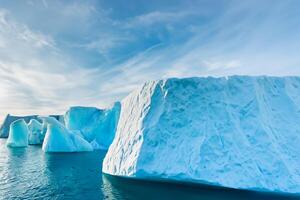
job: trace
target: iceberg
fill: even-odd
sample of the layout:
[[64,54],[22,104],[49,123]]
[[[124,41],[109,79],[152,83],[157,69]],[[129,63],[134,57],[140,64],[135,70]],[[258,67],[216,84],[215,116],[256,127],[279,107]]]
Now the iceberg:
[[94,149],[102,149],[107,150],[109,146],[113,140],[115,133],[119,117],[121,106],[120,102],[116,102],[110,109],[100,109],[93,107],[79,107],[81,106],[72,107],[66,112],[65,117],[65,123],[68,130],[74,131],[78,131],[83,135],[84,139],[91,143]]
[[26,123],[30,123],[28,122],[32,119],[37,119],[37,115],[25,116],[15,116],[8,114],[5,118],[0,128],[0,138],[8,138],[11,123],[19,119],[24,119]]
[[31,119],[29,123],[28,122],[29,135],[29,139],[28,141],[30,145],[38,145],[43,143],[44,137],[43,131],[43,127],[41,123],[35,119]]
[[67,130],[65,126],[54,118],[52,117],[40,117],[43,119],[43,123],[47,125],[47,129],[42,148],[44,152],[72,152],[91,151],[94,149],[93,148],[89,142],[88,142],[78,134],[78,133]]
[[9,134],[6,145],[9,147],[27,147],[28,145],[28,128],[26,123],[24,119],[19,119],[10,124],[10,129]]
[[192,182],[239,189],[274,192],[293,193],[300,193],[300,81],[300,77],[235,76],[216,78],[211,77],[199,78],[170,79],[148,82],[125,98],[121,103],[122,107],[115,138],[110,146],[103,162],[103,172],[107,174],[132,178]]
[[[0,138],[7,138],[9,134],[10,124],[15,121],[19,119],[24,119],[26,123],[29,123],[31,119],[35,119],[35,120],[39,121],[38,116],[38,115],[20,116],[15,116],[8,114],[5,118],[0,128]],[[62,115],[50,115],[50,117],[53,117],[62,123],[64,123],[64,116]]]

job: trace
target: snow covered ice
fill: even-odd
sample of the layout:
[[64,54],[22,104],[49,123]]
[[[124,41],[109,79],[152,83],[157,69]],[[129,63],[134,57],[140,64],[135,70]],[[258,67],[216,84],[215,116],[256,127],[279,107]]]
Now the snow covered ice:
[[44,143],[43,142],[43,140],[45,135],[43,133],[43,128],[42,124],[38,121],[32,118],[28,124],[29,134],[29,141],[28,141],[30,145],[35,145]]
[[9,135],[7,141],[7,146],[12,147],[27,147],[28,145],[28,128],[26,123],[24,119],[19,119],[10,124],[10,128]]
[[43,151],[48,152],[74,152],[87,151],[91,151],[94,149],[93,148],[90,143],[85,140],[81,135],[76,132],[70,131],[60,122],[55,119],[56,118],[48,117],[43,117],[43,123],[47,123],[47,130],[42,147]]
[[118,102],[113,105],[113,107],[109,109],[100,109],[93,107],[79,107],[81,106],[72,107],[66,112],[65,117],[65,123],[68,130],[75,131],[79,131],[86,140],[91,143],[94,149],[107,149],[111,143],[114,137],[119,117],[120,109],[120,103]]
[[122,108],[115,138],[108,151],[103,163],[103,172],[112,175],[146,179],[164,179],[188,182],[203,183],[233,188],[266,191],[272,191],[294,193],[300,193],[300,77],[264,77],[232,76],[219,78],[199,78],[171,79],[148,82],[125,98],[121,103]]

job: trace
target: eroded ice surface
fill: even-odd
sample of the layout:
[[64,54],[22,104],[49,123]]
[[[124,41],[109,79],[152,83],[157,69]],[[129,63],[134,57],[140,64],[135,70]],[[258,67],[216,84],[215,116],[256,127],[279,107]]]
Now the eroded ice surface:
[[44,143],[43,142],[43,140],[45,135],[43,133],[43,128],[42,124],[38,121],[32,118],[28,124],[29,136],[28,141],[30,145],[35,145]]
[[120,102],[116,102],[112,108],[104,110],[92,107],[79,107],[81,106],[72,107],[66,112],[65,117],[65,123],[68,130],[75,131],[79,131],[85,139],[91,143],[94,149],[107,149],[111,143],[114,137],[119,117],[120,109]]
[[10,124],[10,129],[9,134],[6,145],[10,147],[27,147],[28,145],[28,128],[26,123],[24,119],[19,119]]
[[103,163],[103,172],[113,175],[125,176],[139,178],[151,178],[158,179],[163,178],[174,180],[198,182],[235,188],[296,193],[300,193],[300,77],[259,77],[233,76],[224,78],[200,78],[172,79],[149,82],[139,89],[132,93],[122,101],[122,108],[115,138],[108,151]]
[[92,151],[93,149],[91,145],[79,134],[78,133],[67,130],[65,126],[61,123],[55,119],[51,117],[43,117],[43,123],[47,124],[47,130],[42,147],[43,151],[48,152],[73,152],[88,151]]

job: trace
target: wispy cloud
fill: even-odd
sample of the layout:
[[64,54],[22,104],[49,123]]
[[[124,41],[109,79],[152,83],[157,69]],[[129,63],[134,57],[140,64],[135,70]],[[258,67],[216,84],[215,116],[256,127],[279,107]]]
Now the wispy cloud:
[[296,1],[207,1],[186,1],[178,0],[172,5],[165,6],[162,1],[155,1],[150,5],[142,5],[137,2],[120,6],[114,2],[84,1],[79,0],[70,2],[60,1],[39,1],[31,0],[17,6],[9,1],[4,1],[0,10],[0,115],[10,112],[17,114],[63,112],[70,105],[84,105],[105,106],[114,101],[122,98],[144,81],[151,79],[156,79],[172,77],[243,74],[257,75],[261,74],[278,75],[300,75],[300,59],[298,55],[300,47],[300,15],[297,9],[300,4]]

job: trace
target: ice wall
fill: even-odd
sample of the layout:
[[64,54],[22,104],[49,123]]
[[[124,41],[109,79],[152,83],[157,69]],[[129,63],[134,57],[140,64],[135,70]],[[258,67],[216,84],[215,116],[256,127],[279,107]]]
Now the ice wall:
[[114,137],[119,116],[120,110],[120,102],[116,102],[110,109],[100,109],[92,107],[82,107],[78,106],[76,107],[72,107],[66,112],[65,117],[65,123],[68,130],[74,131],[78,131],[82,134],[84,138],[92,144],[95,149],[107,149],[111,143]]
[[121,102],[122,106],[119,122],[115,138],[108,151],[103,163],[103,172],[112,175],[149,179],[164,179],[211,184],[227,187],[254,190],[300,193],[300,77],[264,77],[232,76],[219,78],[198,78],[172,79],[148,82],[139,89],[133,92]]

